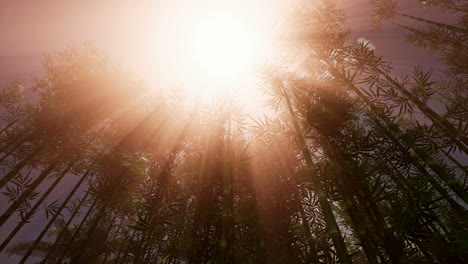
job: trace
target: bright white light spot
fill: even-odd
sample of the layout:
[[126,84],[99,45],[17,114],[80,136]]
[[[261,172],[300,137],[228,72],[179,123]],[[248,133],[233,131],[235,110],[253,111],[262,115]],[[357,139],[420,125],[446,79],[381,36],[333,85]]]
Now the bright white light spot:
[[154,17],[152,24],[154,34],[151,39],[153,49],[145,62],[150,72],[164,73],[163,77],[155,75],[157,79],[164,79],[172,85],[181,88],[188,97],[195,97],[207,99],[230,93],[235,93],[240,90],[242,94],[249,94],[245,90],[254,90],[257,66],[264,64],[269,54],[271,42],[268,38],[271,28],[271,24],[261,16],[265,12],[254,4],[246,1],[241,3],[218,1],[175,1],[170,4],[164,5],[158,16]]
[[370,50],[372,50],[372,51],[376,49],[375,45],[373,45],[370,41],[366,39],[361,37],[362,38],[358,38],[357,43],[361,44],[365,46]]
[[186,51],[191,58],[192,69],[203,75],[209,74],[214,78],[226,78],[236,75],[244,69],[251,67],[259,50],[260,46],[259,41],[252,30],[238,18],[219,16],[206,16],[196,20],[188,31],[187,47]]
[[254,25],[250,25],[240,17],[217,14],[207,14],[197,17],[193,17],[188,23],[182,49],[182,56],[187,59],[184,64],[186,71],[190,73],[192,79],[204,86],[203,89],[196,91],[202,94],[216,95],[225,91],[229,84],[237,79],[246,77],[253,74],[256,64],[260,62],[260,57],[262,45],[260,32],[254,30]]

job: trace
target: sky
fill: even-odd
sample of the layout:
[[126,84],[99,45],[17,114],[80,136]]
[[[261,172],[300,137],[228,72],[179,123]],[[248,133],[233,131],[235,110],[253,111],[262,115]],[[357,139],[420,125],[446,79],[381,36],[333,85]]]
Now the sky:
[[[206,78],[196,78],[197,72],[187,66],[182,49],[188,40],[181,36],[182,32],[190,31],[190,16],[203,16],[212,9],[222,15],[232,14],[254,26],[256,34],[268,34],[275,25],[287,2],[279,0],[240,1],[188,0],[158,1],[133,1],[129,0],[105,1],[76,0],[72,1],[46,0],[29,1],[25,0],[9,1],[0,0],[0,30],[2,37],[0,44],[0,85],[15,79],[19,79],[27,83],[31,80],[33,75],[41,75],[41,60],[44,54],[53,53],[61,49],[78,45],[82,43],[89,43],[109,53],[112,58],[154,86],[169,88],[177,87],[195,91],[207,86]],[[252,70],[239,72],[239,76],[231,76],[229,82],[208,84],[213,86],[220,85],[236,94],[240,93],[249,106],[256,104],[255,98],[260,97],[260,92],[255,89],[257,85],[256,74],[252,66]],[[256,107],[251,106],[249,111],[257,111]],[[258,64],[265,63],[260,58]],[[259,54],[266,50],[257,50]],[[200,86],[187,88],[196,85]]]
[[[171,33],[183,25],[184,18],[198,12],[202,13],[211,6],[242,15],[242,19],[251,20],[257,31],[268,36],[281,20],[281,15],[293,1],[278,0],[238,1],[191,0],[157,1],[142,0],[138,1],[126,0],[113,1],[109,0],[98,1],[90,0],[38,0],[34,1],[24,0],[7,1],[0,0],[0,86],[12,80],[21,80],[27,83],[36,75],[41,75],[41,59],[46,54],[52,54],[61,49],[78,45],[82,43],[90,43],[106,51],[116,60],[154,85],[168,87],[185,86],[189,83],[195,83],[192,78],[187,77],[190,70],[181,68],[183,61],[174,50],[174,45],[184,46],[184,40]],[[387,27],[378,32],[371,30],[371,14],[370,0],[345,1],[341,0],[337,4],[344,9],[352,32],[351,41],[361,38],[367,39],[377,47],[376,52],[390,60],[399,68],[406,70],[411,68],[415,61],[428,66],[437,64],[435,58],[424,51],[411,47],[402,38],[402,33]],[[258,82],[254,70],[243,73],[249,77],[238,78],[227,85],[233,86],[232,91],[244,86],[253,91]],[[423,15],[431,11],[420,8],[420,4],[415,1],[400,1],[399,10],[408,13]],[[268,59],[258,61],[259,64],[265,63]],[[255,97],[260,94],[251,94]]]

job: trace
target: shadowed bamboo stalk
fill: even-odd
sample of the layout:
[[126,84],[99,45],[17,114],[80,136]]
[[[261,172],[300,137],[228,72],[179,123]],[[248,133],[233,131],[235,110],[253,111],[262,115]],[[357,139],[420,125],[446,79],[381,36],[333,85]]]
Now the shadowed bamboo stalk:
[[[126,216],[121,217],[119,224],[117,227],[117,230],[116,228],[115,233],[111,239],[111,241],[115,241],[117,238],[121,229],[122,229],[124,225],[124,221],[125,217]],[[106,252],[103,259],[103,263],[107,263],[107,260],[112,253],[112,249],[108,248],[106,251]]]
[[[45,179],[55,168],[59,163],[59,161],[57,160],[51,164],[43,171],[41,173],[33,182],[14,202],[0,217],[0,226],[2,226],[13,214],[30,196],[34,191]],[[72,164],[67,167],[65,171],[68,172],[72,165]]]
[[110,199],[106,199],[106,200],[99,210],[90,228],[87,233],[86,237],[81,244],[79,248],[74,256],[71,261],[71,263],[77,263],[77,262],[80,258],[81,257],[84,250],[92,235],[93,234],[100,223],[101,219],[106,216],[105,215],[106,209],[110,202]]
[[48,230],[53,224],[57,218],[61,213],[75,193],[90,173],[90,171],[86,171],[81,178],[68,195],[52,218],[49,221],[42,231],[36,239],[33,244],[30,248],[24,255],[20,261],[21,264],[25,263],[26,261],[37,246],[47,232]]
[[437,126],[441,132],[445,133],[457,146],[467,154],[468,154],[468,138],[464,135],[459,132],[450,122],[441,116],[424,103],[419,100],[416,96],[409,91],[402,85],[389,76],[389,75],[380,69],[376,67],[371,69],[378,73],[382,76],[401,92],[412,102],[433,122],[433,124]]
[[39,207],[44,201],[48,196],[55,188],[58,184],[63,178],[69,170],[69,168],[67,168],[60,174],[46,191],[41,197],[34,205],[18,224],[10,233],[8,236],[0,246],[0,252],[4,251],[3,250],[15,236],[17,233],[29,220],[34,214]]
[[[115,261],[112,263],[118,263],[119,258],[121,253],[125,250],[127,250],[126,247],[127,249],[129,245],[133,240],[135,232],[134,232],[131,237],[130,235],[127,239],[128,232],[128,230],[126,235],[125,233],[123,239],[122,237],[122,242],[119,248],[118,248],[116,256],[114,258]],[[124,216],[122,221],[125,221],[125,216]],[[125,240],[128,243],[124,243]],[[124,246],[127,245],[127,247]]]
[[[435,21],[414,16],[398,12],[396,12],[397,15],[408,18],[424,23],[434,26],[439,27],[455,32],[463,34],[468,34],[468,30],[466,29],[451,25]],[[467,10],[463,11],[466,12],[466,11]]]
[[319,135],[320,141],[325,150],[324,152],[332,162],[336,162],[339,166],[338,171],[334,173],[338,188],[343,198],[344,204],[352,222],[353,228],[359,239],[362,247],[369,263],[372,264],[377,264],[379,263],[377,258],[376,251],[372,245],[369,231],[365,224],[361,219],[361,217],[358,213],[358,209],[354,200],[354,193],[345,182],[345,178],[356,179],[361,180],[360,175],[354,175],[353,172],[345,172],[344,169],[353,161],[339,150],[337,153],[333,153],[333,149],[338,149],[331,141],[326,139],[323,135]]
[[345,205],[354,227],[354,229],[361,243],[361,245],[366,255],[367,259],[370,264],[377,264],[379,263],[373,247],[369,236],[369,232],[365,224],[361,221],[361,217],[358,214],[358,209],[355,204],[353,197],[345,183],[343,179],[344,175],[340,174],[341,175],[336,175],[338,186],[341,191]]
[[221,228],[221,235],[219,244],[219,248],[218,263],[221,264],[226,263],[228,256],[227,256],[229,247],[231,246],[228,240],[230,233],[231,226],[232,204],[232,161],[231,138],[231,120],[229,117],[228,124],[228,130],[226,142],[224,147],[223,164],[223,192],[222,205]]
[[12,168],[0,181],[0,189],[4,187],[8,182],[22,170],[34,156],[40,152],[42,147],[45,143],[42,143],[35,148]]
[[292,120],[299,143],[300,148],[304,157],[310,176],[315,188],[315,192],[318,198],[320,206],[325,218],[325,222],[327,223],[327,228],[328,232],[331,237],[341,263],[345,264],[348,263],[353,263],[350,257],[345,243],[340,231],[326,194],[321,182],[318,176],[316,166],[312,160],[309,150],[303,135],[298,121],[295,115],[288,95],[284,86],[282,88],[287,107]]
[[57,262],[60,263],[62,262],[67,253],[70,249],[75,240],[79,234],[84,225],[95,208],[95,207],[97,203],[98,199],[95,198],[93,202],[89,208],[88,208],[87,212],[84,216],[80,223],[76,228],[70,240],[71,241],[68,241],[66,246],[63,250]]
[[123,263],[122,264],[126,263],[126,260],[128,256],[130,253],[131,244],[137,235],[137,233],[138,232],[134,231],[131,236],[130,236],[124,251],[123,250],[124,254],[121,258],[119,262],[120,252],[122,252],[122,250],[119,250],[119,252],[116,258],[115,259],[115,263]]
[[396,139],[397,142],[399,138],[402,139],[415,155],[437,174],[457,195],[460,198],[468,205],[468,193],[462,190],[462,189],[453,177],[447,175],[444,169],[439,165],[437,161],[425,153],[425,151],[416,146],[412,140],[407,134],[400,130],[400,128],[379,110],[351,81],[340,73],[329,61],[325,60],[326,61],[332,74],[343,81],[346,85],[364,101],[372,110],[373,114],[379,118],[384,121],[385,125],[390,129],[391,133]]
[[[43,263],[47,263],[48,258],[51,256],[57,246],[60,242],[60,241],[67,231],[69,226],[76,216],[81,208],[81,207],[86,201],[91,191],[87,191],[83,198],[82,197],[76,208],[73,212],[69,219],[63,227],[62,231],[60,233],[54,242],[52,246],[48,251],[46,255],[42,261]],[[69,245],[73,242],[72,241],[68,241]],[[93,205],[90,206],[93,207]],[[94,204],[95,200],[93,203]]]
[[[303,229],[304,227],[305,237],[306,243],[309,247],[307,258],[307,263],[312,262],[310,263],[319,264],[320,262],[315,239],[312,237],[312,233],[309,225],[309,221],[305,212],[303,204],[302,199],[298,185],[297,178],[292,169],[293,166],[289,160],[285,160],[287,164],[284,164],[284,160],[277,154],[280,152],[275,152],[276,159],[279,160],[280,164],[294,180],[292,183],[294,191],[294,195],[295,201],[299,208],[299,212],[301,216],[302,224]],[[277,150],[280,151],[279,147],[277,145]]]
[[377,205],[373,200],[368,198],[373,196],[372,195],[368,185],[364,183],[361,183],[361,190],[363,193],[363,195],[358,195],[358,198],[361,203],[364,204],[363,208],[370,218],[373,223],[373,225],[377,231],[378,236],[382,241],[385,247],[386,251],[390,258],[391,263],[397,264],[402,262],[400,260],[402,253],[397,247],[396,243],[396,239],[389,227],[382,214],[380,209]]

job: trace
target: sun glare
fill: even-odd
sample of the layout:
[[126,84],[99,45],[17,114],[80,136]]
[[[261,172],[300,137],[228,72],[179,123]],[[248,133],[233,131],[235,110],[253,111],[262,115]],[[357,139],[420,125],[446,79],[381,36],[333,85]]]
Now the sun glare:
[[246,73],[242,71],[251,69],[254,63],[260,47],[259,39],[253,31],[242,21],[233,17],[217,16],[206,16],[193,21],[192,28],[188,30],[187,51],[190,61],[190,66],[197,74],[204,75],[217,79],[228,79],[234,77],[239,74]]
[[267,49],[264,32],[260,24],[249,11],[249,6],[217,5],[210,2],[209,8],[201,4],[194,6],[188,6],[184,11],[182,5],[178,6],[179,10],[168,10],[169,15],[160,24],[165,25],[157,29],[167,32],[167,43],[176,43],[165,47],[163,52],[170,62],[166,67],[171,67],[179,74],[173,79],[184,80],[180,85],[182,89],[186,90],[187,95],[199,97],[213,97],[241,89],[248,78],[252,79],[255,74],[255,70],[259,64],[263,63]]
[[186,59],[186,64],[187,70],[193,78],[204,87],[197,92],[207,95],[216,95],[225,91],[234,80],[241,78],[245,78],[253,74],[255,67],[260,61],[260,56],[262,45],[260,32],[256,32],[254,25],[250,25],[240,17],[224,14],[206,14],[199,17],[193,17],[187,28],[185,45],[183,52]]

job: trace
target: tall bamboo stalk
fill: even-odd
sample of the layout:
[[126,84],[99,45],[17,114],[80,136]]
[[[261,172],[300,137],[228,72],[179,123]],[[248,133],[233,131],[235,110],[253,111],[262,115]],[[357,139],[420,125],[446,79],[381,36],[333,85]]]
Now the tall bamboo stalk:
[[10,233],[0,246],[0,252],[4,251],[3,250],[15,236],[20,229],[24,226],[34,214],[39,207],[44,201],[48,196],[55,188],[58,184],[64,177],[69,170],[69,168],[67,168],[61,173],[43,194],[40,198],[23,218],[17,225]]
[[77,183],[58,209],[56,213],[49,221],[42,231],[36,239],[33,244],[30,248],[24,255],[20,261],[20,264],[22,264],[26,262],[26,261],[37,246],[47,232],[49,228],[53,225],[58,216],[62,214],[61,213],[75,193],[81,185],[91,172],[87,171],[88,172],[85,172],[81,178]]
[[231,226],[232,204],[232,163],[231,136],[231,121],[229,118],[228,123],[228,131],[226,141],[224,148],[223,163],[223,178],[222,182],[223,186],[222,211],[221,222],[221,235],[219,245],[218,263],[222,264],[227,262],[227,256],[229,247],[231,246],[228,240],[230,233]]
[[37,146],[32,150],[20,161],[1,179],[0,180],[0,188],[2,188],[15,176],[28,164],[34,156],[40,152],[43,145],[43,143]]
[[345,243],[340,231],[326,194],[318,175],[316,166],[312,160],[311,155],[303,135],[298,121],[295,115],[288,95],[284,86],[283,89],[283,95],[286,102],[289,113],[293,122],[297,138],[299,142],[299,146],[305,159],[308,170],[315,188],[315,192],[318,198],[319,203],[327,224],[327,228],[328,232],[331,237],[340,261],[344,264],[353,262],[350,257]]
[[[0,226],[2,226],[13,214],[30,196],[34,191],[45,179],[55,168],[59,163],[59,161],[57,160],[51,164],[43,171],[41,173],[33,182],[14,202],[0,217]],[[72,165],[73,164],[70,164],[65,171],[68,172]]]
[[[309,225],[309,221],[305,212],[303,204],[302,199],[298,185],[297,178],[292,169],[292,165],[290,161],[286,160],[287,164],[284,164],[283,160],[278,154],[278,152],[275,152],[275,156],[282,166],[294,180],[292,184],[294,192],[293,196],[295,199],[295,201],[299,208],[299,212],[301,217],[302,223],[301,223],[305,233],[305,244],[309,246],[308,254],[306,259],[307,263],[312,262],[310,263],[319,264],[320,261],[317,250],[316,242],[312,236],[312,233]],[[280,151],[279,147],[276,148]]]
[[427,19],[421,18],[422,17],[417,17],[410,15],[398,12],[395,13],[398,15],[404,17],[409,18],[416,21],[428,24],[434,26],[442,28],[458,33],[464,34],[468,34],[468,30],[466,29],[451,25]]
[[77,263],[81,256],[92,235],[95,231],[103,217],[105,217],[105,213],[108,205],[109,205],[111,199],[107,199],[101,207],[98,212],[87,233],[86,237],[81,244],[78,249],[74,256],[71,260],[71,263]]
[[[82,205],[86,202],[88,197],[91,191],[87,191],[83,198],[81,198],[79,203],[78,204],[78,205],[70,216],[68,221],[67,221],[63,227],[62,231],[60,233],[57,237],[52,246],[48,251],[46,255],[42,260],[43,263],[47,263],[47,261],[54,251],[55,249],[59,244],[62,238],[68,230],[68,228],[73,220],[75,219],[75,217],[78,213],[81,208]],[[90,208],[93,208],[96,201],[96,199],[91,206]],[[71,245],[72,241],[72,240],[68,242],[68,245]]]
[[413,94],[409,91],[402,85],[396,81],[385,72],[377,67],[373,67],[372,70],[378,73],[382,76],[388,81],[403,94],[421,110],[433,123],[439,130],[445,134],[466,154],[468,154],[468,138],[464,135],[459,132],[450,122],[441,116],[433,110],[425,103],[421,101]]
[[368,105],[374,114],[385,123],[385,124],[392,132],[395,136],[396,140],[400,139],[404,141],[406,144],[416,155],[422,161],[438,175],[457,195],[459,197],[468,205],[468,193],[462,190],[462,189],[458,184],[455,179],[447,174],[443,168],[439,165],[437,161],[425,153],[426,152],[415,145],[415,144],[407,134],[400,130],[400,128],[379,110],[359,89],[348,79],[344,76],[328,61],[326,61],[330,69],[332,74],[341,80],[356,94]]
[[369,232],[365,224],[361,220],[361,216],[358,215],[358,209],[356,206],[352,195],[348,189],[343,179],[344,175],[343,174],[339,175],[336,175],[338,186],[341,191],[346,208],[354,227],[354,229],[361,243],[361,245],[366,255],[367,259],[370,264],[378,264],[377,256],[373,247],[371,240],[369,236]]

